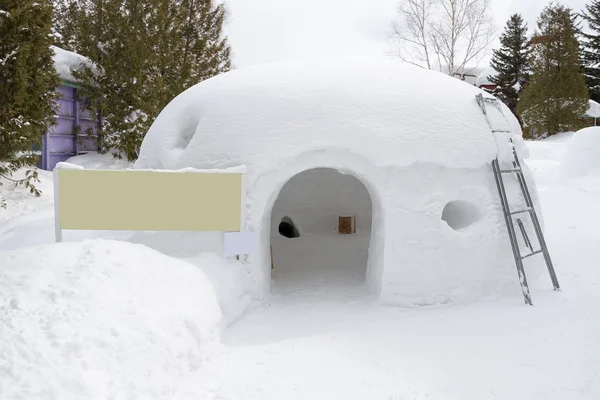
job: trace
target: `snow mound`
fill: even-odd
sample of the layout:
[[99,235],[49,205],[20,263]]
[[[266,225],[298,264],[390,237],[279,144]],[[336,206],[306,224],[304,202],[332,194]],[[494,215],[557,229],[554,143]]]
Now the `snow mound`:
[[74,156],[66,160],[65,162],[83,167],[86,169],[118,169],[116,170],[131,168],[134,164],[123,159],[117,159],[111,153],[103,154],[93,152],[75,156]]
[[586,117],[595,118],[600,118],[600,104],[597,102],[593,100],[589,100],[589,106],[584,116]]
[[585,176],[591,174],[600,173],[600,127],[589,127],[578,131],[574,134],[568,143],[567,150],[561,165],[563,175],[569,177]]
[[0,396],[3,400],[20,399],[123,399],[208,398],[216,384],[220,346],[221,315],[214,291],[204,274],[197,268],[183,261],[174,259],[143,246],[121,242],[93,241],[49,245],[0,254]]
[[576,132],[570,131],[568,132],[563,132],[547,137],[542,137],[536,140],[546,143],[553,142],[557,143],[561,143],[568,142],[572,138],[575,133]]
[[[406,166],[419,162],[459,168],[484,166],[496,157],[499,148],[474,97],[482,91],[459,80],[438,72],[392,63],[357,62],[340,64],[334,62],[314,63],[290,63],[261,65],[232,71],[199,83],[174,99],[160,114],[145,137],[136,166],[142,168],[177,169],[192,166],[196,168],[223,168],[247,164],[250,173],[260,174],[303,154],[331,149],[343,149],[359,154],[379,166]],[[520,128],[512,134],[521,136]]]
[[54,53],[53,59],[56,70],[62,80],[70,82],[77,82],[72,72],[83,66],[92,66],[91,60],[79,54],[54,46],[50,46]]

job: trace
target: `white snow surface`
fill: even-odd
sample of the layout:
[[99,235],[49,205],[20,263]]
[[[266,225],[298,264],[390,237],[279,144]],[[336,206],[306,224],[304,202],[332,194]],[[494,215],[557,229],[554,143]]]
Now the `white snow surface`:
[[562,173],[568,177],[578,177],[590,174],[600,176],[600,127],[588,127],[576,132],[569,141],[565,156],[562,162]]
[[[536,178],[546,221],[546,237],[562,288],[562,292],[553,292],[547,276],[530,279],[535,307],[524,306],[519,296],[472,305],[421,308],[417,310],[378,306],[356,299],[356,293],[338,292],[345,287],[338,282],[356,283],[356,270],[343,269],[347,260],[342,252],[339,262],[333,261],[340,272],[336,286],[324,268],[296,263],[278,272],[276,264],[273,290],[275,294],[264,306],[256,310],[228,329],[224,342],[233,350],[227,354],[227,371],[221,396],[229,400],[327,399],[332,398],[356,399],[465,400],[495,399],[528,400],[593,400],[600,396],[600,347],[598,340],[600,321],[596,306],[600,301],[600,273],[595,262],[600,239],[597,227],[600,223],[600,192],[598,182],[589,177],[576,181],[559,179],[560,164],[567,143],[561,140],[525,142],[531,153],[529,164]],[[319,258],[306,238],[291,255],[305,254],[313,261]],[[290,275],[297,277],[295,286],[284,279]],[[301,267],[311,271],[313,277],[296,271]],[[294,241],[281,238],[283,246],[290,247]],[[355,246],[360,247],[361,235],[353,238]]]
[[[335,227],[335,208],[323,209],[323,202],[311,206],[292,197],[281,207],[273,208],[280,192],[297,174],[316,168],[332,169],[353,176],[363,189],[364,207],[358,205],[339,212],[361,214],[367,208],[372,217],[364,282],[373,295],[390,304],[419,306],[446,303],[464,303],[515,293],[514,262],[505,250],[509,246],[490,164],[497,156],[503,163],[512,161],[512,149],[508,139],[513,137],[522,156],[526,156],[517,119],[502,105],[503,114],[493,105],[487,104],[488,121],[474,98],[480,89],[440,73],[392,63],[353,62],[342,63],[281,63],[258,66],[230,72],[200,83],[174,99],[157,118],[144,140],[136,169],[224,168],[247,165],[246,230],[260,232],[260,253],[250,256],[244,267],[254,284],[253,296],[258,299],[269,296],[271,283],[270,254],[271,232],[285,214],[304,210],[299,226],[316,219]],[[323,183],[313,174],[298,191],[318,199],[322,186],[338,187],[336,173]],[[512,206],[523,208],[515,179],[507,182]],[[450,220],[459,222],[461,229],[453,229],[443,220],[448,203],[457,214]],[[536,277],[541,271],[536,261],[530,261],[529,274]],[[537,194],[526,165],[524,167],[536,204]],[[337,195],[334,200],[341,205],[343,196]],[[509,133],[493,135],[492,129]],[[477,215],[463,220],[466,214]]]
[[120,242],[96,240],[26,248],[0,254],[0,396],[3,400],[134,399],[188,399],[209,398],[218,387],[218,361],[221,351],[220,339],[221,313],[211,283],[199,269],[188,263],[161,254],[144,246]]
[[597,102],[593,100],[589,100],[589,106],[584,116],[594,118],[600,118],[600,104]]
[[[535,307],[525,306],[519,294],[476,304],[412,308],[384,307],[361,295],[357,260],[348,256],[352,250],[366,257],[364,231],[342,244],[339,236],[319,234],[294,239],[276,238],[273,296],[228,327],[223,337],[224,353],[205,363],[207,375],[194,375],[200,384],[216,388],[211,394],[199,390],[192,399],[229,400],[381,399],[390,400],[566,400],[595,400],[600,398],[600,314],[596,311],[600,300],[600,270],[597,265],[600,242],[600,180],[591,174],[574,179],[560,179],[561,160],[566,152],[571,132],[544,140],[524,142],[531,154],[528,163],[535,177],[546,222],[545,234],[563,291],[554,293],[547,275],[530,280]],[[107,242],[73,243],[22,249],[35,243],[52,243],[53,215],[46,211],[51,202],[51,174],[44,183],[50,190],[37,199],[21,191],[13,192],[9,206],[20,200],[19,211],[0,221],[0,250],[23,249],[0,252],[0,272],[22,277],[22,287],[0,280],[0,290],[25,291],[36,294],[18,303],[21,309],[39,304],[41,310],[48,310],[48,302],[39,302],[43,291],[56,290],[46,284],[66,276],[51,272],[68,270],[69,266],[57,265],[49,259],[69,260],[77,258],[69,249],[96,249],[97,260],[115,260],[99,251]],[[214,273],[229,284],[219,294],[231,301],[240,293],[234,288],[246,285],[242,264],[232,263],[227,270],[194,251],[205,244],[200,236],[150,232],[134,236],[137,242],[191,262],[210,264]],[[49,377],[61,374],[46,363],[30,370],[20,369],[21,375],[33,377],[30,388],[43,387]],[[135,357],[115,359],[109,380],[123,382],[122,371],[137,362]],[[171,307],[167,313],[151,313],[153,325],[173,333],[170,315],[182,313]],[[35,343],[47,343],[41,329],[26,354],[39,350],[41,363],[58,351]],[[58,297],[73,310],[81,310],[78,301],[84,296],[75,283],[64,289],[78,295]],[[0,346],[21,346],[19,333],[1,333]],[[178,399],[177,395],[161,396],[128,392],[127,399]],[[65,368],[74,382],[86,373],[76,361]],[[71,386],[54,383],[59,398],[70,400]],[[172,370],[156,377],[156,382],[176,382]],[[136,293],[144,290],[145,276],[139,276],[140,281],[128,282]],[[88,304],[104,305],[111,300],[90,295]],[[122,277],[122,269],[138,261],[126,259],[113,277]],[[160,335],[178,349],[181,337]],[[119,308],[105,309],[107,317],[123,314]],[[334,252],[331,264],[323,261],[323,251]],[[276,261],[283,255],[295,262],[284,265]],[[8,386],[0,386],[0,398],[5,399],[4,391],[16,383],[10,381]],[[131,322],[148,328],[149,323],[138,318]],[[72,329],[63,338],[80,335],[82,331]],[[186,385],[181,378],[180,393],[190,393]],[[80,234],[66,237],[80,242]],[[143,362],[152,362],[149,355],[142,355]],[[171,274],[165,277],[170,286],[174,278]],[[94,270],[107,271],[100,265],[94,264]],[[151,262],[163,257],[152,253]],[[131,332],[139,338],[145,330]],[[215,286],[212,274],[203,270]],[[139,297],[146,300],[150,295],[142,292]],[[0,367],[0,383],[6,376]],[[140,363],[147,370],[157,367]],[[169,258],[168,270],[175,266]],[[6,360],[2,352],[0,366]],[[517,273],[511,265],[514,280]],[[94,291],[95,285],[84,287]]]
[[277,63],[244,68],[220,75],[198,84],[178,96],[163,110],[150,129],[143,143],[136,166],[143,168],[177,169],[192,166],[196,168],[222,168],[246,164],[256,175],[282,164],[291,158],[332,147],[355,152],[378,166],[406,166],[417,162],[456,167],[478,167],[490,162],[497,154],[496,143],[475,100],[480,90],[441,73],[394,63],[355,62]]
[[62,80],[70,82],[75,82],[77,81],[73,75],[73,71],[76,70],[82,66],[92,66],[91,60],[79,54],[61,48],[56,46],[50,46],[54,53],[53,59],[56,70]]
[[63,168],[67,167],[66,164],[70,164],[87,169],[127,169],[133,167],[133,163],[128,161],[125,159],[117,159],[112,154],[108,153],[103,154],[94,152],[90,152],[85,154],[74,156],[59,164]]

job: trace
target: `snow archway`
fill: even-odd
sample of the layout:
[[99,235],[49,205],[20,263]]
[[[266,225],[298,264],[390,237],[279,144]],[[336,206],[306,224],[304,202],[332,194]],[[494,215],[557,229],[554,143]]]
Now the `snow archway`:
[[[286,295],[300,292],[305,293],[317,293],[322,292],[336,296],[351,297],[359,293],[364,292],[368,259],[368,253],[372,223],[372,202],[368,191],[362,182],[352,175],[343,174],[332,168],[316,168],[303,171],[291,178],[280,191],[271,213],[271,234],[270,241],[274,266],[271,276],[273,280],[274,292]],[[354,216],[356,223],[356,232],[351,234],[338,234],[339,216]],[[302,235],[293,235],[297,230],[296,224],[302,224]]]
[[[380,294],[383,269],[383,253],[385,237],[382,200],[380,194],[380,171],[367,160],[345,149],[329,149],[310,152],[296,157],[285,166],[250,179],[254,182],[253,202],[250,211],[250,224],[261,227],[260,238],[262,249],[257,260],[261,271],[263,292],[267,296],[271,291],[271,236],[279,236],[278,229],[283,217],[289,218],[301,230],[300,238],[280,238],[291,242],[298,242],[312,230],[327,229],[335,238],[344,239],[337,232],[337,214],[326,222],[317,215],[312,215],[312,219],[307,220],[295,210],[288,212],[283,211],[278,214],[275,205],[286,184],[294,179],[301,182],[306,174],[318,174],[324,171],[342,178],[346,182],[353,180],[357,184],[349,186],[361,192],[363,198],[368,198],[369,217],[364,219],[364,211],[357,216],[357,238],[360,231],[366,240],[365,259],[363,263],[362,288],[366,288],[368,292],[376,296]],[[352,213],[352,209],[340,208],[341,213]]]

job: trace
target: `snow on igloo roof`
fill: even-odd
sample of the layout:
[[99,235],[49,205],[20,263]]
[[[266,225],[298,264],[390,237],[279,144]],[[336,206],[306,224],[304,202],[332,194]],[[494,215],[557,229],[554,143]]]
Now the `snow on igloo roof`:
[[[178,169],[186,167],[205,168],[222,168],[243,165],[254,171],[273,168],[303,153],[331,148],[344,149],[364,157],[377,166],[408,165],[417,162],[431,163],[456,167],[476,167],[490,162],[497,154],[496,142],[475,99],[482,90],[441,73],[393,63],[371,64],[357,63],[301,64],[279,63],[251,67],[226,73],[197,84],[174,99],[156,119],[144,140],[136,167],[145,168]],[[522,135],[515,131],[514,116],[505,108],[515,135]]]

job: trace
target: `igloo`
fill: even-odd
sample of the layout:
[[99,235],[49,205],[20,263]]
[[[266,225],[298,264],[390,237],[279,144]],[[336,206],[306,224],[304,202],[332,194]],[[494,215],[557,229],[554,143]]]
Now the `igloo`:
[[[247,258],[244,266],[253,279],[256,299],[266,298],[278,284],[280,295],[297,294],[308,288],[285,284],[287,279],[324,293],[337,292],[350,296],[362,290],[384,303],[410,306],[468,302],[519,291],[519,283],[491,163],[500,154],[512,151],[511,139],[524,159],[527,155],[519,124],[507,108],[503,108],[510,135],[495,135],[475,99],[482,90],[440,73],[391,63],[346,62],[342,63],[277,63],[240,69],[209,79],[183,92],[166,107],[153,124],[142,145],[136,167],[173,170],[189,167],[202,169],[246,166],[246,229],[260,234],[260,252]],[[356,218],[356,233],[341,236],[337,230],[340,216]],[[529,278],[541,273],[538,261],[531,259],[524,265]],[[523,165],[534,203],[538,196],[527,165]],[[511,201],[518,201],[517,185],[508,183]]]

